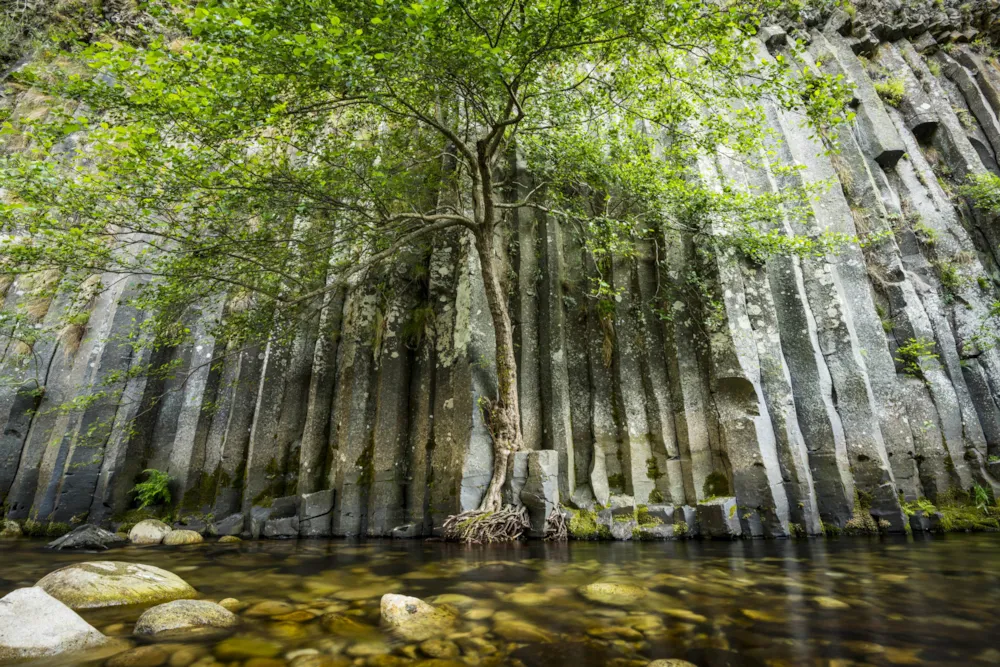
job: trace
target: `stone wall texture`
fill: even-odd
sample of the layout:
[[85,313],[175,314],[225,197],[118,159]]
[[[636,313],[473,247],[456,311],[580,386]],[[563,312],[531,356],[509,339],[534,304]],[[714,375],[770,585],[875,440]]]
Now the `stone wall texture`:
[[[860,508],[899,531],[906,525],[899,498],[931,497],[978,484],[1000,494],[1000,357],[983,328],[1000,286],[1000,222],[953,194],[969,174],[1000,173],[1000,66],[977,45],[1000,26],[998,2],[978,0],[970,8],[930,2],[923,9],[888,3],[851,15],[843,11],[761,31],[760,57],[773,59],[795,38],[807,43],[810,57],[854,83],[856,120],[839,133],[840,154],[827,155],[798,118],[768,108],[777,159],[804,168],[788,176],[716,156],[701,163],[702,178],[765,193],[796,183],[827,183],[807,220],[786,220],[786,232],[888,233],[886,242],[824,258],[773,258],[758,266],[732,255],[703,257],[688,236],[666,228],[643,247],[638,261],[614,263],[610,278],[623,292],[612,313],[598,312],[587,291],[594,268],[572,231],[539,214],[523,211],[513,228],[511,302],[516,323],[523,430],[527,449],[548,451],[545,471],[557,470],[559,497],[580,507],[629,504],[693,505],[714,496],[735,496],[739,511],[755,514],[750,532],[773,537],[845,525]],[[173,349],[137,354],[115,337],[144,315],[127,304],[134,282],[106,280],[108,288],[83,305],[92,312],[78,348],[54,338],[18,355],[12,339],[0,339],[6,381],[0,388],[0,498],[7,518],[54,522],[114,522],[132,505],[131,488],[146,467],[168,471],[180,515],[225,524],[225,531],[278,535],[429,535],[448,515],[476,507],[490,478],[492,451],[478,401],[494,389],[493,335],[478,264],[470,239],[459,233],[438,238],[431,254],[388,271],[391,299],[381,299],[366,282],[329,295],[320,321],[290,345],[233,350],[208,334],[222,306],[208,303],[190,319],[193,341]],[[164,360],[178,364],[175,379],[134,378],[110,384],[108,397],[76,412],[52,409],[121,371]],[[898,349],[912,339],[934,345],[917,378],[905,373]],[[46,101],[28,89],[0,98],[13,117],[44,112]],[[876,85],[890,78],[902,81],[906,90],[896,106],[883,102]],[[32,285],[22,280],[5,288],[7,306],[32,299]],[[33,304],[40,324],[56,319],[67,303]],[[693,288],[687,278],[695,268],[712,278],[704,289]]]

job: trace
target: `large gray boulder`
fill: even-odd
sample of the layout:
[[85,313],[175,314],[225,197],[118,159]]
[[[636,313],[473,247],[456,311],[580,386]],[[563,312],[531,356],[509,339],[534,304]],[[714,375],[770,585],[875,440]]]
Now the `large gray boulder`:
[[160,544],[166,535],[172,531],[172,528],[163,522],[155,519],[146,519],[135,524],[129,533],[129,540],[134,544],[141,545]]
[[301,495],[299,531],[302,537],[329,537],[331,533],[331,522],[335,499],[335,492],[332,488],[327,490]]
[[125,540],[117,534],[90,524],[86,524],[75,529],[69,533],[49,543],[46,548],[57,550],[70,549],[93,550],[105,550],[111,547],[124,544]]
[[0,660],[14,660],[47,656],[101,646],[108,639],[67,606],[38,587],[15,589],[0,600]]
[[212,633],[237,626],[240,622],[239,617],[218,604],[202,600],[176,600],[147,609],[139,618],[134,629],[134,634],[142,636],[152,636],[161,638],[176,633],[186,635]]
[[47,593],[74,609],[98,608],[122,605],[164,602],[172,600],[196,597],[196,590],[175,574],[153,566],[140,564],[109,561],[97,561],[74,564],[50,573],[37,582],[36,586],[43,588]]

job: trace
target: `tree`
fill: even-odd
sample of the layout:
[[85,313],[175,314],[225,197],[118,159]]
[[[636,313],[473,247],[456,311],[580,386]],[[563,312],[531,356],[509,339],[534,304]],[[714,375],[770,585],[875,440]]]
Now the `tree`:
[[[421,0],[206,0],[195,5],[174,0],[165,6],[149,6],[160,27],[144,46],[102,40],[75,50],[71,60],[86,67],[37,67],[22,80],[82,106],[6,132],[24,132],[35,148],[6,158],[1,172],[9,195],[0,210],[4,241],[2,271],[21,274],[57,268],[68,284],[105,272],[144,277],[137,304],[153,313],[140,340],[175,342],[186,333],[174,324],[188,306],[218,294],[241,294],[250,307],[228,313],[215,332],[233,341],[285,336],[318,313],[323,295],[435,235],[457,227],[473,236],[496,335],[497,395],[486,411],[494,441],[493,476],[480,510],[499,509],[509,458],[521,445],[516,365],[505,277],[506,245],[513,211],[527,207],[578,227],[599,266],[658,226],[668,225],[750,253],[822,251],[824,242],[759,233],[756,226],[805,194],[756,195],[705,186],[696,179],[695,158],[722,150],[760,160],[765,132],[760,104],[766,99],[800,113],[819,132],[842,117],[846,87],[795,58],[761,59],[754,36],[762,20],[785,4],[776,0]],[[607,299],[611,287],[597,278],[594,297]],[[511,165],[528,164],[532,185]]]

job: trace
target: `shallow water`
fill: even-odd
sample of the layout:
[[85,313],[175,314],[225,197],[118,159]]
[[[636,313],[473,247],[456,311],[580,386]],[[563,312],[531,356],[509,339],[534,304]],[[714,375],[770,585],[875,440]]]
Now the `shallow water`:
[[[205,544],[182,547],[129,547],[96,554],[45,552],[38,541],[0,543],[0,596],[64,565],[87,560],[121,560],[155,565],[176,572],[208,599],[236,598],[246,604],[272,599],[311,613],[293,615],[300,621],[248,615],[236,636],[257,638],[276,661],[243,662],[244,667],[403,664],[428,660],[424,650],[452,657],[427,664],[642,665],[656,658],[682,658],[699,665],[943,665],[1000,664],[1000,534],[965,534],[919,538],[846,538],[831,540],[635,543],[534,543],[473,547],[421,541],[318,541]],[[380,596],[390,591],[448,604],[463,619],[434,646],[407,644],[378,629]],[[170,657],[176,666],[198,658],[197,667],[220,663],[239,664],[222,646],[223,637],[161,645],[162,654],[151,654],[145,665]],[[637,584],[647,593],[623,604],[598,604],[581,597],[579,587],[599,580]],[[81,612],[95,627],[134,643],[130,630],[143,608],[118,608]],[[362,624],[332,623],[345,615]],[[523,633],[512,642],[511,622]],[[496,634],[506,624],[506,639]]]

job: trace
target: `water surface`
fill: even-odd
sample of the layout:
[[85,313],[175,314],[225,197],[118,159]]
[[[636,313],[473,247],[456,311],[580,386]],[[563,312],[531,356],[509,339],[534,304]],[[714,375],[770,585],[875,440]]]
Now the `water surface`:
[[[237,660],[222,637],[159,644],[172,665],[242,664],[246,667],[419,664],[440,653],[435,665],[643,665],[656,658],[681,658],[699,665],[955,665],[1000,664],[1000,534],[960,534],[917,538],[857,538],[769,541],[633,543],[529,543],[493,546],[472,546],[416,541],[328,541],[208,543],[183,547],[128,547],[97,554],[45,552],[35,540],[0,544],[0,595],[34,582],[60,566],[86,560],[121,560],[155,565],[176,572],[208,599],[236,598],[246,606],[263,601],[285,602],[282,615],[254,615],[243,609],[244,625],[235,637],[254,639],[271,660]],[[380,596],[388,591],[412,595],[450,607],[462,620],[436,643],[423,646],[398,640],[378,628]],[[80,612],[95,627],[138,645],[130,630],[143,608],[128,607]],[[581,596],[580,587],[600,580],[638,585],[647,592],[640,598],[597,604]]]

